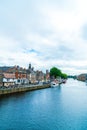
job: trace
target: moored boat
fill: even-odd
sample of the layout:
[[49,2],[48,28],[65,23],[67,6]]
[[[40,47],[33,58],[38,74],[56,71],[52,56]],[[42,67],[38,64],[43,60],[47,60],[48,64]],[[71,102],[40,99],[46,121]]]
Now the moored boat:
[[54,81],[52,82],[51,83],[51,87],[57,87],[59,84]]
[[66,79],[64,79],[63,78],[62,83],[66,83]]

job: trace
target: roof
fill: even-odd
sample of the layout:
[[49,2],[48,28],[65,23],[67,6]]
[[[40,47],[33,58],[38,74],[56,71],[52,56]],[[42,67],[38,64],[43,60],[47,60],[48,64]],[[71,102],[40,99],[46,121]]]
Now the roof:
[[15,78],[15,74],[11,73],[3,73],[4,77],[5,78],[10,79],[14,79]]

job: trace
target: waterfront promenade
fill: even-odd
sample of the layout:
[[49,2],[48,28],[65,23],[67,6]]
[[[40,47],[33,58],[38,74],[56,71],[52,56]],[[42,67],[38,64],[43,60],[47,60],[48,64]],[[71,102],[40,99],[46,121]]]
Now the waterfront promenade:
[[36,85],[19,85],[16,87],[11,87],[13,88],[9,87],[5,88],[4,87],[0,88],[0,95],[2,95],[14,93],[23,92],[36,90],[40,89],[49,88],[50,86],[50,84],[44,84],[40,85],[42,84],[38,84]]

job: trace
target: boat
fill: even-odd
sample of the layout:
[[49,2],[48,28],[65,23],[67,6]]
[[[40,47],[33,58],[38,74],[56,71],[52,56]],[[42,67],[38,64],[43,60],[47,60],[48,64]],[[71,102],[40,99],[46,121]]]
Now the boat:
[[51,81],[51,87],[56,87],[60,84],[58,82],[57,84],[54,80],[52,83]]
[[64,79],[63,78],[62,83],[66,83],[66,79]]

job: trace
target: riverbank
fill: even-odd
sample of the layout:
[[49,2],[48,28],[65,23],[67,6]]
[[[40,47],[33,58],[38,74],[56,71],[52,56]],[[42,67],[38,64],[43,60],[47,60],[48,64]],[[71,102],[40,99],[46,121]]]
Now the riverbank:
[[15,88],[17,87],[13,88],[1,89],[0,91],[0,95],[2,95],[14,93],[24,92],[29,91],[37,90],[41,89],[50,88],[50,85],[48,84],[44,84],[46,85],[32,85],[34,86],[26,85],[27,86],[21,85],[22,86]]

